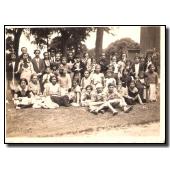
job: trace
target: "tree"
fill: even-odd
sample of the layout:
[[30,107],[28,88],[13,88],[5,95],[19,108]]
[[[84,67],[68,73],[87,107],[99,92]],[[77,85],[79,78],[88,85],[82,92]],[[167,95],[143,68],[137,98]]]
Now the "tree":
[[[18,51],[20,39],[22,33],[24,29],[22,28],[7,28],[6,30],[6,34],[8,35],[6,39],[7,40],[6,43],[6,50],[14,50],[17,55],[18,53]],[[13,40],[12,38],[13,35]]]
[[125,54],[128,50],[129,49],[134,49],[132,50],[140,49],[140,47],[139,43],[136,42],[130,38],[123,38],[121,39],[116,41],[112,43],[107,47],[105,53],[106,51],[106,55],[108,56],[112,55],[116,53],[119,55],[117,56],[121,56],[123,52],[124,53],[125,51]]

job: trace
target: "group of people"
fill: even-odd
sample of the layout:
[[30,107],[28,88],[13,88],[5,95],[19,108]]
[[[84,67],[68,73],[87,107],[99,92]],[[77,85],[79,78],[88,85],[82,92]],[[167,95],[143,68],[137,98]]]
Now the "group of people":
[[107,59],[105,53],[102,53],[96,60],[94,57],[90,57],[87,52],[83,54],[79,53],[75,54],[71,51],[64,55],[60,52],[56,52],[56,50],[52,49],[48,52],[43,52],[43,59],[40,58],[41,50],[34,50],[34,57],[29,56],[26,47],[21,47],[21,55],[17,57],[15,53],[10,53],[10,61],[8,62],[6,67],[8,83],[13,95],[13,99],[17,109],[32,107],[35,108],[57,108],[61,106],[78,106],[87,107],[93,114],[103,113],[107,110],[111,111],[113,115],[118,114],[117,107],[121,108],[125,112],[129,112],[133,107],[137,103],[141,104],[149,102],[153,102],[157,101],[158,76],[157,69],[157,65],[154,61],[154,55],[141,56],[136,55],[133,61],[127,59],[127,54],[123,52],[120,58],[116,53],[112,55]]

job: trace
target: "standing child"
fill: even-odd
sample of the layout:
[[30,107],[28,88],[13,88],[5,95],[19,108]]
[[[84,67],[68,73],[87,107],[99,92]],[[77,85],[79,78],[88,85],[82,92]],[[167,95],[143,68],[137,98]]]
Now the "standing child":
[[91,77],[92,83],[93,88],[96,89],[96,85],[98,84],[102,84],[103,87],[104,85],[104,74],[100,72],[101,70],[101,66],[100,65],[96,65],[95,70]]
[[111,82],[116,88],[116,81],[114,77],[113,79],[113,72],[109,70],[107,70],[105,80],[105,86],[104,91],[106,91],[108,87],[108,86]]
[[81,80],[81,84],[80,84],[82,92],[84,92],[87,86],[90,85],[91,85],[91,78],[88,70],[87,70],[84,72],[84,76]]
[[146,76],[145,81],[148,87],[147,94],[148,92],[149,100],[150,102],[154,102],[157,101],[157,97],[158,81],[158,74],[159,73],[155,72],[155,67],[152,63],[148,68],[149,70],[146,74]]

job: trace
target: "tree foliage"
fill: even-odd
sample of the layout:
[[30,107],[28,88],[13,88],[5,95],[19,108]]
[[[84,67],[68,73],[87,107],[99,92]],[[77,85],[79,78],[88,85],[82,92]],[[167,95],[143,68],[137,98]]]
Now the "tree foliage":
[[119,57],[122,53],[126,52],[125,53],[129,50],[127,49],[132,49],[137,50],[135,49],[140,49],[140,47],[139,43],[136,42],[130,38],[123,38],[121,39],[116,41],[112,43],[105,49],[106,55],[109,55],[107,56],[117,53]]

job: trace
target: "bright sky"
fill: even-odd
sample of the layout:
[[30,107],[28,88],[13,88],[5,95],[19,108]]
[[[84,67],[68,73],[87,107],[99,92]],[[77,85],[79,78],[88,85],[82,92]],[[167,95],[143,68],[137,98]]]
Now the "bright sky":
[[[140,27],[138,26],[119,26],[115,27],[112,27],[111,33],[115,34],[114,35],[104,32],[103,41],[103,49],[107,48],[109,44],[119,39],[124,38],[130,37],[130,38],[139,43],[140,41]],[[31,56],[34,56],[33,51],[38,48],[37,47],[36,45],[30,43],[30,41],[22,34],[20,41],[19,49],[21,49],[21,47],[27,47],[28,51]],[[96,36],[96,32],[92,32],[85,42],[86,45],[88,49],[91,49],[95,47]],[[46,47],[45,49],[41,50],[41,59],[43,56],[43,52],[46,51]],[[19,55],[21,52],[22,51],[19,51]],[[31,39],[33,40],[32,37]]]
[[[114,36],[105,32],[104,31],[103,42],[103,49],[107,48],[109,44],[119,39],[128,37],[139,43],[140,43],[140,26],[121,26],[117,27],[113,27],[112,33],[115,34]],[[85,42],[86,45],[88,49],[94,48],[95,46],[96,37],[96,33],[94,32],[92,32]]]

